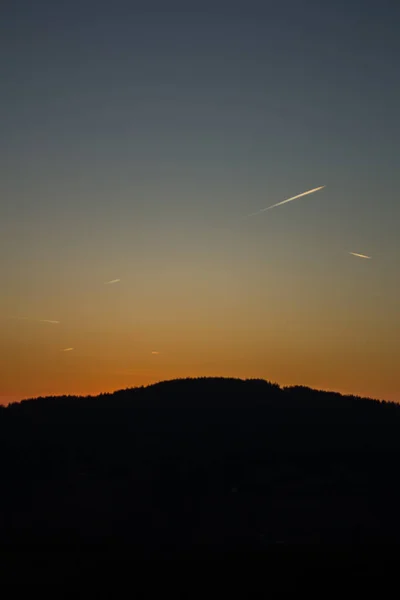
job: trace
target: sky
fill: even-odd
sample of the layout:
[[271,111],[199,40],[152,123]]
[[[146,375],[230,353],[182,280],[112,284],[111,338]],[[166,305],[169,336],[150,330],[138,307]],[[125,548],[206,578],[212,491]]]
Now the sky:
[[[318,0],[165,2],[2,0],[0,16],[0,403],[47,394],[93,394],[177,377],[204,376],[262,377],[283,385],[302,385],[400,401],[399,169],[400,41],[398,34],[400,7],[393,1]],[[322,185],[325,189],[252,216],[248,215]],[[349,252],[372,257],[368,261]]]

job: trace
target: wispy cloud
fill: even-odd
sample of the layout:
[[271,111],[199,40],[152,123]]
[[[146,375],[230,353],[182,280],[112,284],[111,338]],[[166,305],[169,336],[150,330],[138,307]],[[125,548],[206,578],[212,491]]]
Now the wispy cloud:
[[40,320],[41,323],[54,324],[58,324],[61,322],[56,320],[51,320],[44,319]]
[[68,348],[67,348],[60,350],[63,352],[69,352],[74,350],[74,348],[72,347]]
[[357,257],[365,259],[371,259],[372,257],[362,254],[351,252],[349,252],[349,254],[354,256]]
[[157,351],[152,351],[151,354],[154,355],[158,355],[161,353]]
[[250,214],[247,216],[254,216],[261,213],[274,208],[295,200],[305,196],[316,192],[321,190],[325,188],[327,186],[321,186],[316,188],[315,188],[302,193],[288,199],[282,201],[266,208],[264,208],[256,212]]
[[116,279],[112,280],[105,282],[105,285],[110,285],[115,284],[121,281],[120,279]]

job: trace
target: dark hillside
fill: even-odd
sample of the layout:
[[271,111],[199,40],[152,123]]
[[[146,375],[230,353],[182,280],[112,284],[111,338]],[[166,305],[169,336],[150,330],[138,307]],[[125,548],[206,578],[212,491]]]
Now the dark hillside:
[[301,387],[283,389],[262,380],[197,379],[173,381],[91,398],[62,397],[40,398],[11,405],[0,410],[0,436],[2,492],[0,498],[2,543],[100,544],[117,546],[127,542],[140,556],[171,556],[179,553],[211,554],[238,551],[260,552],[279,543],[400,542],[400,486],[397,474],[400,455],[400,407],[393,404],[323,392]]

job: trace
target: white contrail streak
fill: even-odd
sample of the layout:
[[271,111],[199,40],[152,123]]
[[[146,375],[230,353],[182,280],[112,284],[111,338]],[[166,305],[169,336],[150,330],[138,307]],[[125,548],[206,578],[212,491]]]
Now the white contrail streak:
[[115,279],[107,282],[105,282],[105,285],[109,285],[117,283],[121,281],[120,279]]
[[351,252],[348,253],[352,255],[353,255],[353,256],[365,259],[371,259],[372,257],[365,255],[357,253]]
[[249,215],[247,216],[254,216],[261,213],[279,206],[297,199],[302,197],[316,192],[325,188],[327,186],[321,186],[307,191],[295,196],[275,204],[266,208],[260,210],[256,212]]
[[59,324],[60,322],[61,321],[51,320],[43,319],[39,321],[42,323],[55,324]]
[[63,352],[69,352],[74,350],[74,348],[70,347],[71,348],[66,348],[61,351]]

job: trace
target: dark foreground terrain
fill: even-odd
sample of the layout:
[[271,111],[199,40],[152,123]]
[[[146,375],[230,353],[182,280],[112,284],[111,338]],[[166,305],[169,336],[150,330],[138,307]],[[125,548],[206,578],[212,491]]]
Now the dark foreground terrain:
[[174,381],[93,398],[59,397],[26,401],[0,409],[1,490],[0,499],[0,546],[15,551],[32,548],[93,550],[129,548],[129,552],[142,558],[260,556],[269,551],[283,552],[285,547],[302,544],[348,548],[356,544],[400,542],[400,406],[303,388],[282,388],[260,380],[199,379]]

